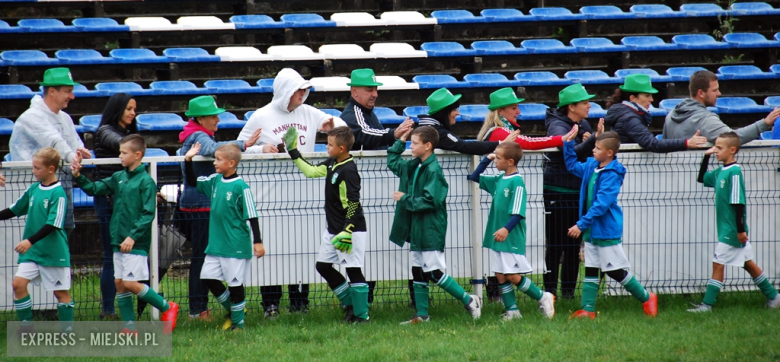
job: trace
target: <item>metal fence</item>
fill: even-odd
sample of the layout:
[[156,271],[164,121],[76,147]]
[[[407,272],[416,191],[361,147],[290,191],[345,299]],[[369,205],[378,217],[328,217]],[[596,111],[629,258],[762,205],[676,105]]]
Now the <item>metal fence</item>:
[[[624,211],[624,246],[634,273],[649,290],[661,293],[689,293],[703,291],[710,276],[711,256],[716,242],[713,191],[695,182],[702,151],[665,154],[638,153],[636,145],[624,145],[618,157],[628,171],[619,199]],[[262,259],[253,259],[247,291],[248,309],[259,311],[263,298],[259,286],[309,284],[310,307],[334,305],[338,302],[315,269],[316,252],[325,226],[324,205],[324,179],[306,179],[285,154],[279,155],[245,155],[238,172],[254,191],[266,253]],[[398,185],[398,179],[387,169],[385,152],[356,152],[355,156],[362,179],[361,201],[367,218],[369,234],[365,263],[366,279],[376,283],[372,291],[373,303],[408,303],[410,271],[408,246],[402,249],[388,241],[395,205],[391,195]],[[436,152],[449,184],[447,207],[449,221],[446,253],[447,272],[476,293],[482,294],[486,283],[488,296],[496,295],[489,280],[491,276],[489,254],[480,248],[491,197],[466,178],[479,159],[449,152]],[[190,293],[189,278],[192,251],[190,223],[183,223],[187,215],[178,211],[176,201],[182,181],[180,164],[182,157],[147,158],[149,170],[167,200],[160,199],[150,258],[150,284],[187,311]],[[745,173],[750,235],[758,263],[776,286],[780,284],[780,244],[777,237],[780,209],[780,149],[769,147],[780,142],[763,141],[752,144],[761,147],[745,148],[736,156]],[[77,318],[96,319],[101,307],[100,275],[103,262],[103,253],[96,211],[89,201],[77,199],[76,227],[70,236],[73,282],[71,292],[77,304]],[[519,166],[529,192],[527,211],[527,256],[534,268],[533,279],[541,286],[541,274],[545,272],[545,211],[542,193],[543,152],[527,152]],[[0,232],[5,236],[0,255],[0,308],[4,319],[14,319],[11,283],[17,267],[14,246],[21,238],[24,222],[23,217],[0,223]],[[5,189],[0,189],[0,207],[8,207],[35,181],[28,162],[9,162],[2,165],[8,181]],[[726,290],[745,290],[754,288],[749,275],[740,269],[727,267]],[[31,285],[30,289],[36,310],[52,310],[57,308],[53,296]],[[616,282],[607,280],[606,294],[619,294],[623,291]],[[84,164],[117,163],[116,159],[85,160]],[[433,300],[450,300],[433,288]],[[326,154],[316,153],[309,156],[315,163]],[[94,168],[85,168],[84,174],[94,174]],[[220,308],[211,296],[211,308]],[[286,296],[281,305],[289,305]],[[487,174],[496,172],[492,166]]]

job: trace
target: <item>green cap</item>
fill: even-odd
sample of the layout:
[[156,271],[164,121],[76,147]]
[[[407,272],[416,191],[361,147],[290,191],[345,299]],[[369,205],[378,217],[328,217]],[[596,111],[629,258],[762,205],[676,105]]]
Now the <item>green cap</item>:
[[374,71],[371,69],[365,68],[367,69],[356,69],[352,71],[351,76],[351,82],[346,85],[353,87],[376,87],[384,85],[376,81],[376,77]]
[[645,74],[631,74],[626,77],[623,85],[619,86],[622,91],[629,92],[633,92],[646,93],[653,94],[658,93],[658,90],[654,89],[651,83],[650,76]]
[[510,105],[517,104],[524,101],[524,99],[518,98],[515,93],[510,87],[506,87],[498,90],[490,94],[490,103],[488,107],[489,110],[493,110],[504,107]]
[[44,74],[43,81],[44,82],[38,83],[42,86],[75,86],[81,84],[73,82],[73,78],[69,69],[64,67],[62,68],[55,68],[47,69]]
[[594,98],[596,96],[588,94],[582,84],[577,83],[569,86],[565,88],[559,92],[559,103],[556,107],[563,107],[563,106]]
[[189,108],[185,115],[189,117],[200,117],[216,115],[223,113],[226,109],[218,108],[217,103],[213,97],[206,95],[194,98],[189,101]]
[[449,90],[445,88],[441,88],[432,93],[427,99],[427,104],[429,108],[428,114],[434,114],[453,104],[459,100],[463,95],[453,95]]

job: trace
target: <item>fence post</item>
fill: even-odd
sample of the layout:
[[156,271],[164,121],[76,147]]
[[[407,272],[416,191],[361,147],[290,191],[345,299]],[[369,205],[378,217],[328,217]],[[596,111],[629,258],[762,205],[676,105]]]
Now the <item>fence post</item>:
[[[158,250],[159,242],[158,214],[156,208],[155,210],[151,233],[151,242],[149,256],[150,282],[150,286],[154,291],[159,293],[159,259],[159,254]],[[155,182],[156,185],[158,181],[157,170],[157,162],[149,162],[149,173],[151,177]],[[151,308],[152,320],[159,320],[160,314],[158,308]]]
[[[482,253],[482,233],[480,191],[478,184],[467,180],[469,185],[471,200],[471,210],[470,225],[471,229],[472,277],[471,283],[474,289],[474,294],[481,298],[483,295],[483,285],[484,281],[482,273],[482,262],[483,258]],[[472,156],[471,161],[470,174],[479,163],[479,156]]]

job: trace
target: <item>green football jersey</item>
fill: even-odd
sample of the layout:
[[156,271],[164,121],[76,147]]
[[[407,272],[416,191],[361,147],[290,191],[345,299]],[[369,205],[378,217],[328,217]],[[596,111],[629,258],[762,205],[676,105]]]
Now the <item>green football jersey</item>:
[[[516,173],[508,176],[503,173],[489,176],[481,175],[479,187],[493,195],[483,242],[483,247],[497,251],[525,255],[526,243],[526,224],[525,217],[526,211],[527,193],[522,175]],[[504,242],[496,242],[493,234],[506,225],[513,215],[519,215],[523,218],[511,231]]]
[[198,177],[197,190],[211,198],[211,206],[209,224],[209,242],[205,251],[207,255],[244,259],[249,259],[253,256],[251,232],[247,220],[257,217],[256,204],[250,188],[240,177],[225,179],[219,174],[213,174],[209,176]]
[[32,184],[25,192],[9,209],[17,216],[27,215],[23,234],[23,238],[27,239],[36,233],[46,224],[54,226],[56,230],[37,242],[24,254],[19,255],[18,263],[32,262],[42,266],[53,267],[70,267],[70,257],[66,233],[63,228],[67,207],[67,196],[61,184],[57,182],[49,186],[43,186],[39,183]]
[[[744,178],[742,174],[741,167],[737,164],[732,164],[728,166],[718,168],[705,174],[703,181],[704,187],[713,187],[715,190],[715,197],[716,219],[718,240],[731,246],[740,248],[746,245],[739,242],[737,234],[736,215],[734,210],[731,205],[734,204],[746,204],[745,193]],[[743,219],[745,222],[745,231],[748,232],[747,217],[746,210]]]

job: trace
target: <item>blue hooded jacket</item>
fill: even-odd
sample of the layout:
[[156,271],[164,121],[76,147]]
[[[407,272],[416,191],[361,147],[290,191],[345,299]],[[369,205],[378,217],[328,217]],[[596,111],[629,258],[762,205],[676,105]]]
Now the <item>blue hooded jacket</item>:
[[574,147],[574,141],[564,142],[564,157],[568,171],[582,179],[580,190],[580,219],[576,223],[581,231],[591,227],[591,238],[596,239],[621,239],[623,231],[623,219],[622,210],[616,201],[626,173],[624,166],[618,161],[617,157],[612,161],[598,174],[594,190],[593,201],[591,206],[583,216],[583,211],[586,206],[586,201],[590,177],[600,163],[591,156],[584,162],[578,162]]

